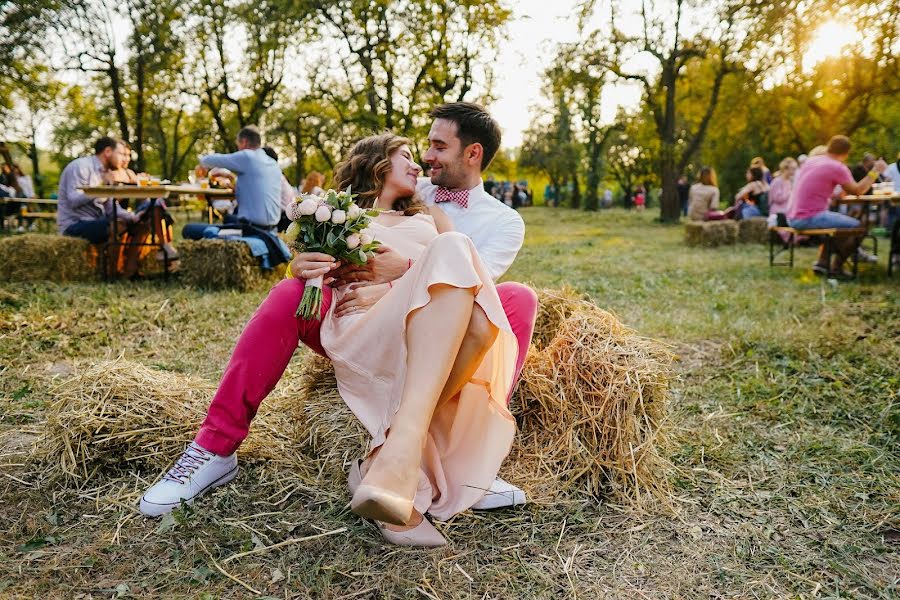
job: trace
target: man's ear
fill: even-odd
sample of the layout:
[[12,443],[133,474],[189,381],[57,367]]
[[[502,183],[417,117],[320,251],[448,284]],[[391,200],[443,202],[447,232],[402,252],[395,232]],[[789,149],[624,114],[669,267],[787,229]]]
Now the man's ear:
[[483,157],[484,151],[483,146],[479,143],[473,143],[468,146],[465,150],[464,155],[467,161],[471,161],[476,162],[480,166]]

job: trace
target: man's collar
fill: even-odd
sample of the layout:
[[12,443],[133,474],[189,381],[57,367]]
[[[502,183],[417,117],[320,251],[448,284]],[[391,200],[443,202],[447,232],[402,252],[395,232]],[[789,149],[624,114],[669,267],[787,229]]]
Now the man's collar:
[[104,166],[102,162],[96,154],[95,154],[91,156],[91,157],[94,163],[98,170],[102,171],[106,171],[107,170],[105,166]]

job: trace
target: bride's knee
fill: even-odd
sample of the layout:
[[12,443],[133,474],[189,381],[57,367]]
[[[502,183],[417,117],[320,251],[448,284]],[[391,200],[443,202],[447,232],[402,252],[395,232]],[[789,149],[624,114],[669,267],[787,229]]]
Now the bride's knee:
[[459,232],[446,232],[439,235],[432,240],[430,244],[432,252],[443,255],[448,254],[469,256],[471,252],[469,238],[465,235]]
[[488,318],[483,309],[475,303],[466,333],[466,336],[470,342],[485,347],[491,346],[495,341],[498,334],[498,330]]

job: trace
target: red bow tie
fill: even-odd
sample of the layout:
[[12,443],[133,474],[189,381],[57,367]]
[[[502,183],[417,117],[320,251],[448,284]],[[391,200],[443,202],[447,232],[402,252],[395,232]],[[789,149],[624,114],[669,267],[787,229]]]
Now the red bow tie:
[[463,208],[467,208],[468,204],[469,190],[452,191],[443,187],[438,187],[435,194],[435,203],[452,202]]

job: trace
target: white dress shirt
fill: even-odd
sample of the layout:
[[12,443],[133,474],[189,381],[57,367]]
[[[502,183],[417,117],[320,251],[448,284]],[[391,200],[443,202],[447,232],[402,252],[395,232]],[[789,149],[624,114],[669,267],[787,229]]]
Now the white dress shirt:
[[[453,202],[443,202],[438,205],[451,219],[456,230],[470,237],[477,249],[479,256],[494,280],[499,279],[508,269],[514,260],[523,243],[525,231],[524,223],[519,213],[485,192],[483,182],[480,183],[469,191],[468,207],[464,208]],[[417,189],[418,194],[427,205],[432,206],[437,187],[431,183],[429,178],[419,178]]]

